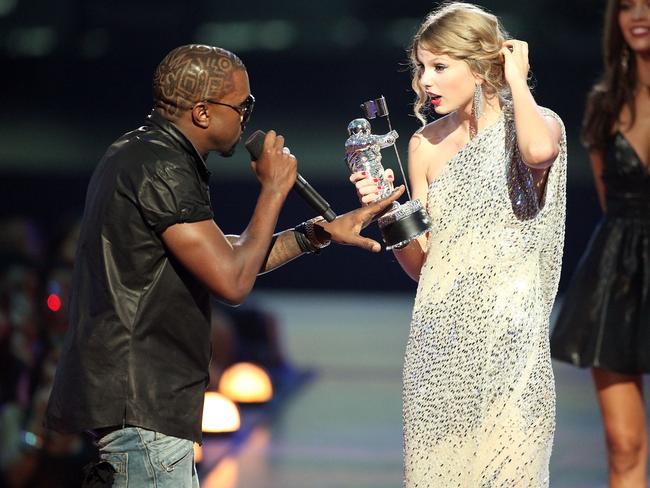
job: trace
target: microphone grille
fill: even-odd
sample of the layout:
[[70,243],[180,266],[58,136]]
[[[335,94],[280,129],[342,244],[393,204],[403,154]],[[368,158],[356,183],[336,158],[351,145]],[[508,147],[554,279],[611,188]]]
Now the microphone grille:
[[265,135],[265,132],[261,130],[257,130],[245,141],[245,146],[251,156],[252,160],[258,160],[262,152]]

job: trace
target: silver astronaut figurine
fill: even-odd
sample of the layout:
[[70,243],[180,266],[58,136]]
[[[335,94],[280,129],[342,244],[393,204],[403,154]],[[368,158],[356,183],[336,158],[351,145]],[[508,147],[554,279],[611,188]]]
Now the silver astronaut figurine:
[[[381,149],[394,145],[399,133],[393,130],[383,135],[375,135],[371,133],[370,122],[364,118],[359,118],[351,121],[348,126],[349,136],[345,143],[346,153],[346,161],[351,172],[365,171],[368,177],[378,179],[378,185],[382,187],[379,197],[383,198],[391,194],[393,190],[393,184],[384,178],[384,169],[381,162]],[[419,200],[411,200],[403,204],[394,202],[388,211],[377,220],[387,250],[398,249],[405,246],[414,239],[428,231],[430,225],[430,221]]]

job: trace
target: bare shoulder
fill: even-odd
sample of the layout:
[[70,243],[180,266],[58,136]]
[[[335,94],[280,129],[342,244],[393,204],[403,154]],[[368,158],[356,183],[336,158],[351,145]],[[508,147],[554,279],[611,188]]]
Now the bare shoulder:
[[429,162],[435,155],[441,151],[444,147],[449,135],[453,132],[452,119],[447,115],[426,125],[414,133],[409,143],[409,156],[418,158],[422,156]]
[[452,120],[448,114],[431,122],[417,131],[415,133],[411,139],[411,143],[425,146],[436,146],[443,142],[453,131],[455,129],[451,122]]
[[452,117],[446,115],[426,125],[414,134],[409,144],[409,165],[412,169],[419,170],[426,174],[427,181],[429,183],[438,176],[446,163],[458,149],[458,142],[454,140],[454,133],[458,127],[453,121]]

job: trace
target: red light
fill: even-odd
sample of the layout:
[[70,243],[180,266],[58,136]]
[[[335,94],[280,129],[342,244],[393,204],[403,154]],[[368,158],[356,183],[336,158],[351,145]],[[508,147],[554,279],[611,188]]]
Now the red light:
[[47,305],[48,307],[51,311],[56,312],[60,310],[61,306],[61,299],[55,294],[50,294],[47,299]]

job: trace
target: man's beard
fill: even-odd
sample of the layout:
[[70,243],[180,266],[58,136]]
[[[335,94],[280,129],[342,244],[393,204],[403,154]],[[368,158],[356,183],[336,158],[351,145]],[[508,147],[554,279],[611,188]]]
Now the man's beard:
[[242,132],[236,142],[227,150],[219,153],[221,156],[226,157],[231,157],[235,153],[237,145],[238,145],[241,140],[242,135],[243,131],[242,127]]
[[235,153],[237,145],[238,145],[239,141],[236,142],[236,143],[231,146],[228,150],[221,152],[220,153],[221,156],[226,157],[231,157]]

